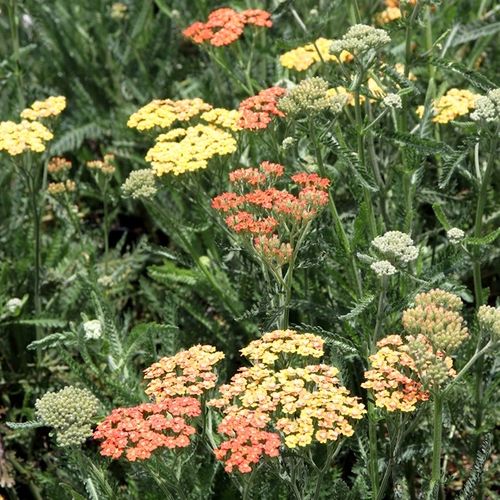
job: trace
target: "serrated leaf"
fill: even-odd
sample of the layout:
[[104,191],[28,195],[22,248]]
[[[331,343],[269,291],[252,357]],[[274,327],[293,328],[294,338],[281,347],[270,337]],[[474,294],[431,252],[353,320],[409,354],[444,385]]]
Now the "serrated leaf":
[[471,245],[487,245],[493,243],[500,235],[500,228],[497,228],[497,229],[493,231],[487,235],[478,238],[476,237],[469,237],[464,240],[464,243]]
[[38,421],[27,421],[25,422],[6,422],[6,424],[9,428],[17,430],[18,429],[32,429],[42,427],[45,425],[42,422]]
[[362,298],[350,312],[344,315],[338,317],[338,319],[345,321],[349,321],[360,315],[362,313],[369,307],[374,300],[375,296],[370,294]]
[[435,202],[432,206],[434,212],[438,220],[444,228],[445,230],[449,230],[452,227],[445,214],[440,204]]
[[73,332],[69,331],[66,332],[50,334],[42,338],[42,339],[31,342],[27,347],[28,350],[32,350],[39,349],[44,350],[55,346],[66,340],[71,336],[73,336]]

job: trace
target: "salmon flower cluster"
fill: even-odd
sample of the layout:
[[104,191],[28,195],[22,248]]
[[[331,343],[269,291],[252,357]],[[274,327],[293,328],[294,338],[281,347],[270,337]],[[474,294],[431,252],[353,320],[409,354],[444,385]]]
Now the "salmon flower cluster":
[[280,63],[284,68],[293,69],[297,71],[304,71],[316,63],[324,63],[331,62],[336,63],[343,62],[348,62],[352,60],[352,55],[346,51],[342,51],[338,56],[331,54],[329,50],[332,40],[322,38],[318,38],[317,40],[309,44],[295,48],[283,54],[279,58]]
[[[436,123],[445,124],[450,122],[461,116],[469,114],[475,107],[475,103],[479,95],[473,93],[468,90],[464,90],[452,88],[443,96],[433,101],[432,108],[433,116],[432,121]],[[424,106],[419,106],[417,109],[417,115],[421,118],[424,112]]]
[[361,386],[374,392],[376,406],[391,412],[397,411],[410,412],[415,411],[417,402],[429,400],[429,393],[423,389],[422,383],[418,381],[417,371],[414,360],[403,348],[403,339],[398,335],[391,335],[377,342],[378,351],[369,357],[371,369],[365,372],[365,381]]
[[216,350],[212,345],[196,345],[184,351],[179,352],[173,356],[163,358],[146,369],[144,373],[145,379],[150,380],[145,392],[157,402],[176,396],[199,396],[216,385],[217,377],[213,367],[224,358],[224,354]]
[[239,127],[243,129],[253,130],[266,129],[274,117],[283,117],[286,115],[277,106],[280,98],[287,93],[284,88],[274,86],[261,91],[256,95],[243,100],[240,104],[239,109],[241,116],[238,123]]
[[183,30],[183,35],[197,44],[209,43],[211,45],[216,47],[225,46],[233,43],[239,39],[243,34],[246,25],[250,25],[269,28],[272,27],[271,14],[266,11],[258,9],[250,9],[238,12],[230,8],[220,8],[211,12],[205,22],[198,21]]
[[[384,2],[386,7],[383,11],[379,12],[375,17],[378,24],[385,24],[401,18],[402,14],[400,6],[400,0],[385,0]],[[412,6],[416,5],[417,0],[409,0],[405,3]]]
[[[355,397],[350,396],[348,390],[339,384],[337,368],[322,364],[307,365],[308,360],[323,356],[323,340],[315,335],[286,330],[267,333],[240,352],[256,364],[242,368],[231,378],[230,384],[220,385],[218,398],[209,401],[209,405],[219,409],[224,415],[219,432],[231,437],[223,442],[216,451],[217,458],[224,461],[229,472],[237,465],[241,472],[250,472],[252,466],[265,455],[271,457],[277,455],[280,442],[288,448],[305,447],[315,442],[324,443],[337,440],[341,436],[350,436],[354,433],[353,422],[362,418],[365,412],[364,407]],[[234,445],[239,437],[250,453],[238,454],[239,448]],[[285,368],[279,369],[273,366],[279,356]],[[257,449],[252,453],[249,448],[255,441]],[[229,427],[232,433],[224,431]]]
[[297,195],[287,190],[280,190],[275,187],[284,172],[284,166],[263,161],[258,168],[240,168],[230,173],[229,179],[234,191],[224,193],[212,199],[212,207],[225,215],[225,222],[230,229],[242,237],[252,241],[254,249],[269,262],[278,265],[288,262],[292,255],[295,242],[290,239],[291,227],[299,230],[304,228],[328,202],[328,189],[330,181],[313,173],[298,173],[290,177],[297,191]]
[[155,144],[148,151],[145,158],[152,165],[154,174],[160,176],[170,173],[176,175],[207,168],[209,160],[215,157],[230,154],[236,151],[237,145],[234,133],[242,129],[239,125],[241,115],[240,111],[213,107],[199,98],[176,100],[167,99],[161,100],[154,100],[131,115],[128,121],[128,126],[143,131],[154,129],[168,129],[173,125],[188,124],[186,128],[179,127],[171,129],[157,136]]
[[94,439],[101,440],[100,449],[101,455],[116,459],[124,455],[129,461],[144,460],[149,458],[156,449],[161,448],[175,449],[189,446],[191,436],[196,432],[195,428],[187,423],[186,417],[194,418],[201,414],[200,402],[196,399],[191,397],[178,397],[164,400],[158,403],[147,403],[129,408],[115,408],[97,427],[93,435]]

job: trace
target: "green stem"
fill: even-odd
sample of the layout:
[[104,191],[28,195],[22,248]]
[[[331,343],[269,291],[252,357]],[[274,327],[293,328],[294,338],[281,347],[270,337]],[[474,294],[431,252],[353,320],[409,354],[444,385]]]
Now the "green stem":
[[376,499],[378,495],[379,487],[378,460],[377,431],[376,412],[375,414],[376,409],[373,403],[373,395],[372,391],[368,391],[367,409],[369,441],[369,471],[371,486],[372,498]]
[[17,83],[17,89],[19,104],[21,108],[25,108],[25,102],[23,90],[23,83],[22,72],[20,62],[19,24],[18,1],[16,0],[10,0],[7,6],[8,15],[12,46],[12,53],[15,66],[14,72]]
[[433,444],[432,467],[431,480],[428,495],[428,500],[437,499],[439,495],[439,485],[441,481],[441,461],[442,439],[442,422],[443,398],[441,394],[435,394],[434,400],[433,429]]
[[324,475],[329,469],[332,462],[339,453],[343,443],[343,441],[339,441],[335,447],[330,445],[327,449],[327,456],[325,462],[323,466],[319,471],[314,495],[312,500],[318,500],[320,496],[321,485],[322,485]]
[[105,264],[105,273],[107,274],[108,270],[109,250],[109,210],[107,196],[107,190],[108,189],[104,188],[103,193],[103,228],[104,236]]

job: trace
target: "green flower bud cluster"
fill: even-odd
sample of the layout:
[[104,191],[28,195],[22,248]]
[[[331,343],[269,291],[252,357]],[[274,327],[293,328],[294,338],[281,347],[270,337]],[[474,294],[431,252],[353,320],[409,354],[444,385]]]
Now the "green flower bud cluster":
[[500,337],[500,307],[495,307],[484,305],[479,308],[477,315],[480,327],[485,330],[489,331],[497,341]]
[[342,38],[341,40],[334,40],[330,48],[330,53],[337,54],[345,50],[353,54],[359,54],[372,49],[376,50],[391,42],[391,39],[385,30],[375,28],[371,26],[362,24],[359,24],[352,26]]
[[313,77],[301,81],[297,86],[293,88],[280,100],[278,105],[279,109],[288,115],[309,114],[317,114],[328,109],[335,112],[340,112],[345,104],[345,96],[340,95],[327,95],[329,86],[327,81],[319,77]]
[[500,88],[496,88],[488,92],[486,96],[481,96],[475,100],[475,111],[470,116],[473,121],[483,121],[489,123],[500,121]]
[[435,305],[453,311],[458,311],[462,310],[463,304],[462,299],[455,294],[439,289],[433,289],[427,292],[418,294],[415,298],[415,304],[422,306]]
[[135,199],[140,198],[152,198],[157,192],[156,178],[154,172],[150,169],[139,169],[141,170],[132,171],[122,186],[122,191],[126,197],[130,197]]
[[406,338],[407,342],[402,348],[413,360],[419,376],[425,387],[434,387],[443,385],[448,379],[456,376],[456,372],[453,368],[453,362],[451,358],[444,355],[441,351],[435,352],[432,347],[427,338],[421,335],[415,337],[410,335]]
[[440,290],[434,290],[425,294],[421,294],[416,298],[417,305],[413,308],[404,311],[402,319],[404,328],[408,333],[416,335],[424,335],[431,343],[435,350],[442,351],[447,353],[456,350],[468,337],[469,333],[464,320],[458,311],[461,306],[457,300],[459,298]]
[[56,435],[56,441],[59,446],[63,446],[79,445],[92,435],[91,420],[97,413],[99,406],[99,401],[90,391],[72,386],[68,386],[57,392],[51,392],[47,393],[35,403],[37,417],[46,425],[54,428]]
[[407,264],[418,257],[418,250],[414,245],[412,238],[407,234],[397,231],[388,231],[382,236],[376,237],[372,242],[372,246],[388,260],[401,264]]

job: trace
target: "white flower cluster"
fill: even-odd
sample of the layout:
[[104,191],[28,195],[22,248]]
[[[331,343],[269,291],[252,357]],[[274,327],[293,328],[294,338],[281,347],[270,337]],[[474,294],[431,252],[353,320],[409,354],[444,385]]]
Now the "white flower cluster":
[[330,52],[334,54],[339,54],[344,50],[353,53],[362,53],[372,49],[378,49],[387,44],[392,40],[385,30],[375,28],[371,26],[362,24],[358,24],[353,26],[352,26],[342,38],[341,40],[334,40],[330,48]]
[[90,320],[83,323],[83,328],[85,333],[85,337],[87,340],[100,338],[102,334],[102,325],[100,321],[96,319],[94,320]]
[[382,236],[376,237],[372,242],[373,247],[385,257],[391,260],[402,264],[406,264],[414,260],[418,257],[418,249],[414,245],[412,238],[408,234],[397,231],[388,231]]
[[152,198],[157,192],[156,180],[154,172],[150,169],[139,169],[141,170],[132,171],[122,186],[122,190],[125,196],[130,197],[135,199],[140,198]]
[[10,315],[18,315],[22,306],[23,306],[23,302],[21,299],[17,298],[10,298],[5,305],[5,307],[7,311]]
[[454,228],[449,229],[446,234],[451,243],[454,245],[458,244],[465,236],[465,232],[462,230],[458,228],[454,227]]
[[402,101],[401,97],[397,94],[393,93],[389,93],[384,97],[383,101],[384,105],[390,108],[401,109],[402,107]]
[[473,121],[483,121],[488,123],[492,123],[500,120],[500,88],[496,88],[488,92],[486,96],[481,96],[476,99],[475,104],[475,111],[470,116]]
[[394,275],[398,271],[389,261],[385,260],[381,260],[375,262],[370,265],[371,269],[375,272],[377,276],[381,277]]
[[287,150],[291,148],[295,145],[297,141],[294,137],[290,136],[288,136],[284,138],[282,142],[282,148],[285,150]]

